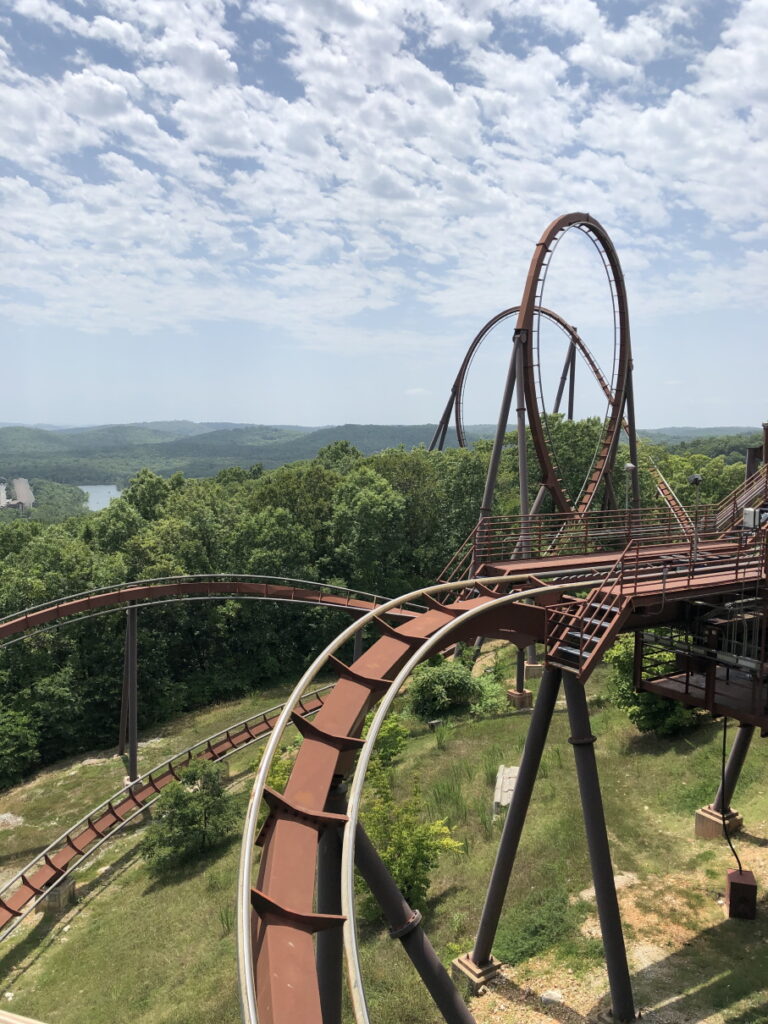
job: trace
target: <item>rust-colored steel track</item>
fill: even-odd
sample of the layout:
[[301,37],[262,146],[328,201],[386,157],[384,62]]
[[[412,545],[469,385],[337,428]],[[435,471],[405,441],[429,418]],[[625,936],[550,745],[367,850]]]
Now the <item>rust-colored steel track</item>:
[[[464,397],[469,370],[480,346],[496,326],[518,314],[520,310],[520,306],[513,306],[498,313],[485,324],[473,339],[468,348],[452,386],[449,401],[440,423],[430,444],[429,449],[442,448],[445,438],[449,420],[452,412],[459,447],[468,447],[463,413]],[[536,310],[537,314],[550,321],[563,331],[582,355],[606,397],[611,400],[611,391],[595,358],[574,327],[556,312],[546,308]]]
[[[68,596],[7,615],[0,620],[0,645],[11,638],[68,618],[92,615],[102,610],[129,604],[153,603],[187,599],[219,599],[240,598],[320,605],[358,614],[366,612],[373,606],[385,603],[386,598],[340,587],[284,577],[251,576],[232,574],[209,574],[136,581]],[[405,608],[394,613],[405,619],[414,613]]]
[[[284,705],[278,705],[234,724],[174,755],[117,792],[51,843],[19,872],[0,887],[0,941],[8,937],[24,917],[61,882],[107,841],[154,803],[166,785],[178,778],[178,773],[194,759],[221,761],[247,746],[265,739],[271,732]],[[330,685],[308,694],[295,709],[297,718],[306,719],[317,713],[323,704],[324,694],[330,689]]]
[[[372,612],[339,636],[317,660],[293,693],[297,696],[321,665],[334,665],[339,678],[309,729],[298,726],[304,737],[283,795],[264,786],[274,745],[279,741],[280,722],[268,745],[256,779],[244,835],[240,882],[241,898],[248,899],[253,839],[261,849],[258,877],[247,904],[239,906],[239,952],[244,1021],[279,1024],[300,1020],[309,1024],[323,1021],[313,936],[319,931],[342,926],[344,917],[315,912],[319,836],[329,825],[338,826],[345,818],[327,812],[326,806],[333,781],[348,774],[367,712],[390,688],[392,676],[427,640],[467,610],[488,607],[463,630],[458,626],[443,639],[445,647],[473,637],[481,624],[484,636],[502,636],[508,623],[505,608],[496,609],[497,599],[525,576],[488,581],[495,589],[454,584],[437,585],[404,597],[427,603],[428,609],[394,628]],[[382,636],[350,666],[338,662],[333,652],[369,619],[378,623]],[[270,812],[258,836],[253,828],[263,793]],[[440,591],[461,594],[453,604],[445,605],[433,600]]]
[[[37,904],[82,861],[156,800],[163,787],[177,777],[178,770],[195,757],[220,760],[269,734],[283,706],[256,715],[198,743],[151,770],[131,785],[124,787],[52,843],[0,889],[0,940],[4,939]],[[153,604],[193,599],[255,599],[326,606],[359,616],[386,603],[385,598],[303,580],[218,574],[205,576],[138,581],[69,596],[0,618],[0,646],[63,621],[75,622],[129,604]],[[324,701],[318,689],[295,707],[296,718],[303,720],[319,711]],[[396,620],[410,619],[417,612],[404,606],[390,612]]]
[[[627,299],[623,276],[617,253],[606,231],[595,219],[584,213],[573,213],[555,219],[547,228],[537,244],[528,273],[515,329],[525,331],[527,339],[524,362],[526,405],[533,442],[543,475],[543,483],[551,494],[557,508],[562,511],[581,513],[590,508],[602,480],[612,464],[622,425],[622,415],[627,396],[627,383],[631,365],[631,353]],[[595,460],[578,500],[572,504],[559,477],[553,455],[549,447],[538,401],[536,370],[537,356],[533,342],[536,312],[541,306],[543,285],[551,256],[562,237],[570,229],[581,230],[591,239],[601,256],[611,285],[618,336],[618,356],[614,384],[603,434]]]

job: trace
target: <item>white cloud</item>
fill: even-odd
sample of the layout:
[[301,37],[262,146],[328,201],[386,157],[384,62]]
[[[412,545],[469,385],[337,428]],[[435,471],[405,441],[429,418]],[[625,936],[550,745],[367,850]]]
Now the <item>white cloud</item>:
[[[397,0],[253,0],[233,5],[220,0],[98,0],[73,12],[54,0],[14,0],[14,17],[23,33],[45,25],[71,53],[64,71],[33,75],[7,42],[0,50],[0,152],[14,169],[2,180],[4,261],[0,279],[11,298],[2,310],[8,319],[98,331],[182,328],[199,320],[240,320],[287,329],[300,344],[331,348],[381,343],[387,332],[369,324],[383,310],[398,337],[416,343],[409,316],[435,317],[434,337],[450,335],[517,301],[532,247],[549,219],[580,207],[604,222],[619,243],[634,310],[665,312],[686,303],[703,309],[743,288],[762,307],[765,254],[768,3],[750,0],[735,5],[718,44],[706,51],[696,42],[697,4],[653,3],[620,24],[609,19],[610,6],[589,0],[423,0],[414,7]],[[654,61],[673,57],[689,66],[672,88],[653,77]],[[590,267],[575,273],[564,300],[591,302]],[[123,55],[110,66],[100,46],[100,62],[87,59],[92,40],[111,42]],[[279,96],[280,74],[294,80],[297,99]],[[254,25],[272,25],[272,30],[254,41]],[[599,316],[603,285],[594,288]],[[270,87],[256,85],[254,67]]]

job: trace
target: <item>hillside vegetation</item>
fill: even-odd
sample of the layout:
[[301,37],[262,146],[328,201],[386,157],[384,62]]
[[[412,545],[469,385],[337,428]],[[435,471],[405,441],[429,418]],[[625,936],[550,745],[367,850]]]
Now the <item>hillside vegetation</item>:
[[[412,425],[350,424],[316,428],[179,421],[154,422],[81,428],[49,429],[13,426],[0,428],[0,471],[1,475],[35,477],[71,484],[110,483],[123,485],[143,467],[167,477],[178,471],[193,477],[210,477],[226,467],[261,465],[265,470],[315,457],[322,448],[341,440],[352,444],[366,455],[402,445],[408,449],[430,443],[435,430],[435,424]],[[639,436],[681,454],[724,455],[728,463],[744,461],[747,446],[759,442],[761,435],[755,428],[685,428],[641,430]],[[469,442],[494,437],[495,425],[484,424],[465,427]],[[456,433],[451,427],[446,438],[447,447],[456,447]]]
[[[66,595],[135,579],[218,572],[260,574],[339,583],[391,597],[434,581],[475,524],[489,457],[489,443],[441,452],[395,448],[367,456],[347,442],[336,441],[311,459],[267,471],[229,468],[210,479],[165,478],[143,469],[120,498],[102,511],[51,525],[23,518],[0,527],[0,615]],[[296,670],[345,623],[343,613],[316,608],[310,616],[296,607],[255,602],[192,602],[181,606],[144,608],[140,615],[141,724],[147,727],[180,712],[243,693],[253,685],[254,672],[264,677]],[[0,788],[22,777],[35,766],[105,743],[114,736],[122,671],[122,615],[112,614],[63,627],[0,650]],[[684,501],[692,501],[691,472],[702,474],[701,502],[716,502],[739,484],[743,467],[701,455],[677,456],[655,448],[655,459]],[[575,494],[591,462],[600,426],[595,420],[572,423],[554,417],[548,429],[563,455],[561,467],[567,487]],[[503,457],[495,510],[502,515],[518,513],[515,435]],[[644,504],[656,501],[651,476],[645,473],[642,484]],[[613,488],[622,495],[626,481],[619,467]],[[620,450],[617,465],[622,467],[627,454]],[[538,485],[531,479],[531,500]]]
[[[764,949],[768,934],[764,895],[756,922],[724,920],[721,902],[725,873],[734,863],[724,842],[693,839],[693,810],[712,799],[720,772],[720,725],[706,722],[679,741],[638,735],[622,713],[605,701],[605,675],[600,669],[587,686],[605,805],[636,1001],[648,1022],[696,1021],[700,1024],[758,1024],[765,1019]],[[11,1010],[56,1024],[202,1024],[213,1019],[229,1024],[240,1021],[235,980],[234,902],[239,839],[161,882],[155,881],[137,853],[143,830],[134,828],[104,847],[78,874],[79,902],[61,918],[38,918],[23,926],[0,953],[0,972]],[[553,1016],[538,995],[554,987],[563,993],[556,1020],[577,1024],[605,1007],[607,987],[567,721],[562,705],[556,712],[501,921],[495,951],[508,962],[500,979],[470,1008],[480,1024],[551,1024]],[[471,947],[502,824],[492,818],[493,785],[498,764],[518,764],[530,717],[515,713],[482,719],[454,718],[437,734],[410,718],[402,701],[399,708],[410,735],[392,770],[391,784],[398,805],[418,792],[425,819],[446,818],[460,849],[441,857],[426,899],[419,904],[428,934],[444,964]],[[2,870],[22,866],[26,855],[115,789],[124,767],[111,748],[95,751],[87,763],[64,762],[0,797],[0,812],[23,817],[25,823],[8,833]],[[363,974],[372,1018],[379,1024],[438,1024],[440,1019],[403,952],[377,918],[361,924]],[[171,752],[276,701],[277,693],[254,691],[244,700],[182,717],[142,738],[141,764],[148,768]],[[768,766],[768,746],[755,742],[739,785],[736,804],[745,817],[747,832],[736,840],[741,857],[762,883],[768,873],[768,796],[762,783]],[[256,750],[245,750],[227,762],[234,792],[243,800],[251,781]]]

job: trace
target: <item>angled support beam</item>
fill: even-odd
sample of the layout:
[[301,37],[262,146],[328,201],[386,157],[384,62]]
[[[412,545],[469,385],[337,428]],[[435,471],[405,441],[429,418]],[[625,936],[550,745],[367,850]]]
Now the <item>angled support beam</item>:
[[565,671],[563,675],[564,688],[571,731],[570,743],[573,747],[590,859],[611,995],[613,1019],[618,1022],[635,1021],[635,1009],[609,846],[594,748],[595,738],[591,733],[589,712],[584,687],[573,672]]
[[568,410],[567,419],[572,422],[574,418],[575,391],[576,355],[576,346],[572,341],[569,356],[570,361],[569,376],[568,405]]
[[477,967],[491,963],[491,951],[533,790],[560,686],[561,669],[548,666],[543,673],[531,719],[511,804],[505,822],[483,909],[471,960]]
[[399,939],[441,1014],[447,1024],[475,1024],[475,1020],[437,955],[421,926],[421,913],[409,906],[391,875],[362,827],[358,825],[355,835],[355,863],[383,912],[390,929],[390,937]]
[[725,769],[724,788],[722,782],[719,787],[712,806],[713,810],[720,814],[731,812],[731,801],[747,755],[755,730],[755,725],[740,722]]
[[481,519],[491,514],[494,494],[512,400],[515,388],[519,342],[517,330],[515,331],[514,340],[501,406],[492,452],[489,464],[480,512]]

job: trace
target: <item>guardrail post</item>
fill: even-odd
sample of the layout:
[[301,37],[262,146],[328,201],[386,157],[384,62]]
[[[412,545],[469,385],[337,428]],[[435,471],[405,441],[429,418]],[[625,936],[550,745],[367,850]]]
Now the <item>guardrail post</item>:
[[618,904],[594,749],[595,737],[591,734],[589,713],[584,686],[572,672],[564,671],[563,679],[567,708],[572,735],[569,741],[573,747],[590,859],[611,995],[613,1019],[622,1022],[635,1021],[635,1009]]

